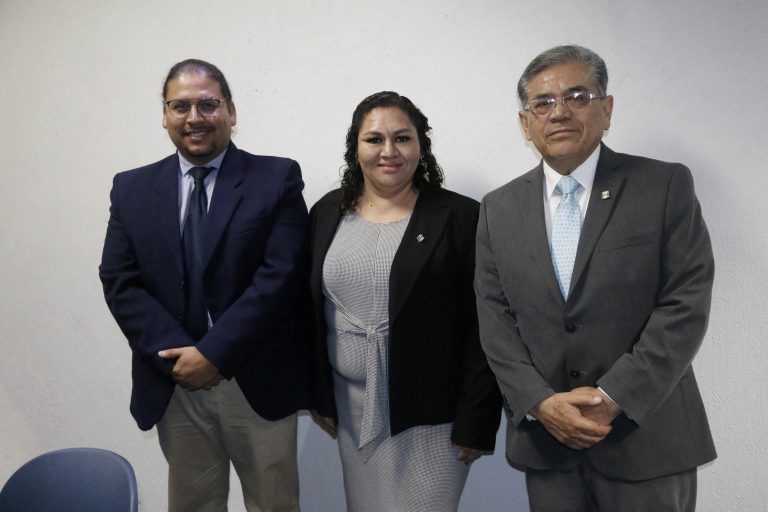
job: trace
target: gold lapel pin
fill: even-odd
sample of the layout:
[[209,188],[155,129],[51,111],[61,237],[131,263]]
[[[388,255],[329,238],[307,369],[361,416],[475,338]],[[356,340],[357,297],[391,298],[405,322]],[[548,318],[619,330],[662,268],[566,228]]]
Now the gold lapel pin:
[[601,194],[601,199],[606,200],[604,199],[609,199],[611,196],[611,194],[609,190],[603,190]]
[[418,243],[421,243],[425,238],[423,234],[418,234],[416,238]]

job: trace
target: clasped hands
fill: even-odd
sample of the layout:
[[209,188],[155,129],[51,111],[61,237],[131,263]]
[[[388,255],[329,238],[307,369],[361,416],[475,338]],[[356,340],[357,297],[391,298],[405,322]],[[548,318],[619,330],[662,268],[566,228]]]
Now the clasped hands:
[[219,373],[218,368],[214,365],[194,346],[188,346],[184,347],[163,350],[158,353],[159,357],[166,359],[177,359],[171,372],[173,379],[182,387],[194,391],[201,389],[205,390],[209,390],[219,384],[223,377]]
[[612,431],[611,423],[622,411],[601,390],[591,387],[579,387],[568,392],[556,393],[538,403],[531,411],[532,415],[540,422],[550,434],[563,444],[573,449],[579,450],[590,448],[604,439]]

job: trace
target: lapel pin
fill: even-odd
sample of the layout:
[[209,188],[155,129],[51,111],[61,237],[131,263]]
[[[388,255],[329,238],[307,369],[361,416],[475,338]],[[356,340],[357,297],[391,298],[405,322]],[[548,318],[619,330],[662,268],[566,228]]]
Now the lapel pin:
[[611,196],[611,194],[609,190],[603,190],[601,194],[601,199],[606,200],[604,199],[609,199]]
[[417,242],[420,243],[425,239],[424,235],[422,234],[418,234],[416,238]]

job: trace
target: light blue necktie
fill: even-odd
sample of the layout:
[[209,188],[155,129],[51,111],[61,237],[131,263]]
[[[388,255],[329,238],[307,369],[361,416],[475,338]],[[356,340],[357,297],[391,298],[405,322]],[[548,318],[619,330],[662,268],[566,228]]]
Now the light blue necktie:
[[563,297],[567,298],[571,280],[581,227],[581,214],[578,202],[574,193],[579,189],[580,185],[577,180],[570,176],[563,176],[555,188],[561,193],[562,197],[553,217],[551,240],[551,255],[556,275]]

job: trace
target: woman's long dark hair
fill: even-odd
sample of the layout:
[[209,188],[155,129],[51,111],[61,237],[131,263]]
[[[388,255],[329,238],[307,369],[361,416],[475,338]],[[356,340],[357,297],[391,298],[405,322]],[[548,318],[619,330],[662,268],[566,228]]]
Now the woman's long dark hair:
[[352,122],[346,137],[346,151],[344,155],[345,162],[341,182],[342,198],[338,209],[343,213],[355,209],[358,200],[362,193],[364,184],[362,170],[357,159],[358,137],[363,121],[368,113],[377,108],[397,107],[407,114],[411,122],[416,128],[421,151],[421,156],[419,165],[413,177],[413,187],[417,190],[423,190],[429,188],[439,188],[444,179],[443,172],[431,151],[430,127],[426,116],[406,97],[391,91],[382,91],[367,97],[356,107],[352,117]]

